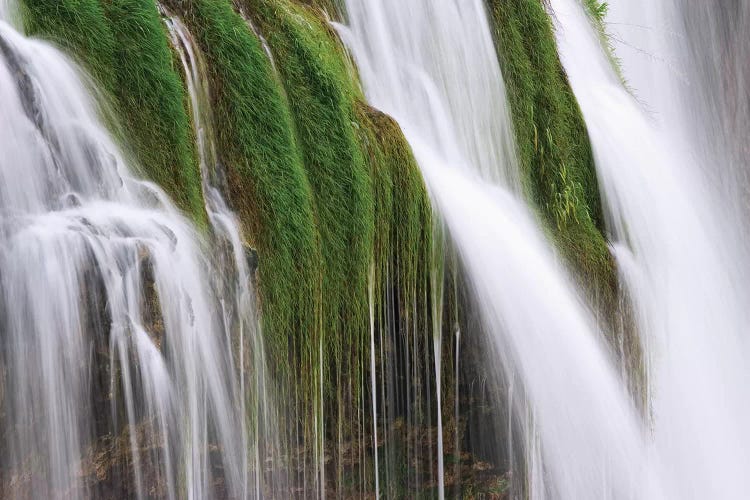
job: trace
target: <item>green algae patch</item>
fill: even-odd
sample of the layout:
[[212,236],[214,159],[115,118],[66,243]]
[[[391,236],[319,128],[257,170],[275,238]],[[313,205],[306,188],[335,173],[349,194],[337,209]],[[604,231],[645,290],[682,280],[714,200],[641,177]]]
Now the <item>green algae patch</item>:
[[603,234],[604,226],[594,161],[585,123],[559,60],[551,21],[540,0],[490,0],[489,5],[501,65],[507,88],[523,179],[527,192],[539,209],[560,250],[600,304],[610,311],[617,305],[617,287],[616,271]]
[[205,225],[206,219],[202,198],[200,176],[193,152],[190,124],[184,104],[185,91],[175,65],[155,3],[145,0],[63,0],[52,2],[45,0],[23,0],[21,12],[28,34],[48,39],[68,52],[92,75],[102,91],[111,98],[118,120],[115,128],[120,140],[132,150],[143,174],[164,188],[177,205],[201,225]]

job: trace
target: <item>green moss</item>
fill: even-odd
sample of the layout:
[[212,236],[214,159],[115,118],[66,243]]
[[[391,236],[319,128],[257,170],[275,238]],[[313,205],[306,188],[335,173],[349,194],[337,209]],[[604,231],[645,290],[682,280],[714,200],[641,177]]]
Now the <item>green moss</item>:
[[339,20],[340,14],[344,9],[343,4],[343,0],[296,0],[300,3],[319,9],[328,17],[330,17],[335,20]]
[[589,13],[602,30],[604,26],[604,20],[609,9],[608,3],[600,0],[585,0],[585,5],[589,12]]
[[286,91],[304,164],[314,197],[323,253],[322,293],[325,300],[322,318],[323,336],[321,345],[322,359],[326,361],[323,371],[325,401],[323,409],[329,438],[337,441],[336,484],[343,482],[343,442],[350,440],[353,431],[348,424],[358,409],[363,354],[369,329],[368,278],[373,256],[375,222],[373,186],[369,170],[355,133],[355,100],[360,96],[343,51],[326,22],[311,8],[285,0],[250,0],[244,3],[269,44]]
[[324,327],[334,340],[337,333],[350,329],[360,329],[366,326],[367,270],[372,260],[374,229],[374,204],[371,179],[355,134],[354,123],[354,101],[359,95],[350,76],[350,69],[345,62],[341,48],[337,46],[327,25],[309,9],[285,0],[247,2],[268,42],[274,55],[289,101],[306,171],[315,197],[325,263],[323,289],[328,313]]
[[[382,377],[408,356],[411,348],[420,355],[409,359],[421,366],[412,368],[417,374],[387,389],[382,379],[384,391],[418,391],[424,374],[429,374],[431,366],[420,354],[431,348],[432,332],[429,323],[428,282],[432,245],[432,230],[431,209],[426,189],[418,166],[398,124],[390,117],[362,103],[357,103],[357,131],[373,179],[375,199],[375,263],[372,282],[374,323],[376,339],[376,372]],[[379,435],[388,441],[391,455],[381,457],[381,490],[385,496],[399,496],[398,492],[408,492],[406,476],[398,473],[410,469],[408,458],[394,453],[394,447],[407,446],[406,437],[393,420],[396,410],[388,407],[384,400],[379,402],[383,428]],[[428,425],[424,420],[432,418],[424,399],[414,396],[413,423]],[[369,349],[364,352],[369,358]]]
[[162,186],[181,208],[189,213],[201,224],[205,223],[200,177],[193,153],[189,119],[183,104],[185,93],[178,73],[173,63],[170,49],[155,4],[148,0],[61,0],[53,2],[42,0],[23,0],[22,14],[28,33],[49,39],[75,57],[95,78],[103,91],[112,97],[121,123],[122,142],[131,147],[144,174]]
[[195,219],[205,222],[200,173],[195,157],[190,121],[184,105],[186,93],[173,59],[165,29],[153,0],[102,0],[104,11],[109,21],[116,44],[114,67],[116,82],[114,90],[131,146],[149,178],[163,187],[180,207],[192,214]]
[[259,282],[265,332],[279,372],[287,371],[292,366],[310,370],[316,336],[321,327],[317,323],[321,310],[320,283],[322,277],[321,260],[313,198],[293,134],[293,125],[284,94],[260,42],[227,0],[192,0],[183,2],[167,2],[180,14],[206,56],[210,81],[220,159],[227,169],[230,202],[239,215],[245,230],[259,254]]
[[425,292],[424,288],[425,278],[430,268],[432,237],[432,221],[431,206],[421,173],[410,148],[398,124],[390,117],[364,104],[358,104],[358,120],[362,146],[367,153],[375,188],[376,214],[375,260],[382,264],[376,267],[375,283],[381,289],[376,292],[376,297],[382,296],[390,281],[395,283],[400,303],[412,305],[403,313],[409,315],[409,309],[422,310],[425,305],[413,304],[415,296],[421,304]]
[[558,57],[551,21],[540,0],[491,0],[489,4],[502,68],[508,91],[522,173],[529,194],[539,208],[562,252],[604,306],[611,309],[616,303],[616,272],[603,235],[603,220],[593,157],[584,121]]
[[107,92],[115,86],[114,63],[115,40],[102,8],[98,0],[61,0],[57,1],[39,0],[22,0],[20,6],[26,32],[32,35],[46,38],[64,49],[89,70]]

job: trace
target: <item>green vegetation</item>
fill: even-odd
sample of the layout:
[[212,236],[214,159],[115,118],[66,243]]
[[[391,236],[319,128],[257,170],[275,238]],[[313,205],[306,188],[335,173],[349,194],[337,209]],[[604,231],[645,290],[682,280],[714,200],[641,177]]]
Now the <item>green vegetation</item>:
[[47,39],[64,49],[89,70],[92,75],[105,90],[109,91],[115,87],[114,63],[115,39],[99,0],[63,0],[52,2],[44,0],[24,0],[20,1],[21,13],[27,33]]
[[[335,449],[336,488],[344,488],[346,444],[367,448],[371,426],[366,413],[371,311],[376,331],[390,329],[376,355],[379,375],[409,356],[410,369],[428,376],[415,382],[413,374],[398,374],[399,391],[429,391],[429,346],[432,333],[431,308],[440,306],[430,273],[451,275],[454,284],[443,299],[453,321],[460,317],[456,269],[433,267],[432,222],[429,200],[418,166],[397,123],[366,105],[347,55],[319,9],[333,10],[337,0],[164,0],[164,4],[183,20],[206,58],[219,156],[227,175],[229,203],[238,214],[246,237],[259,253],[259,291],[269,364],[279,385],[280,414],[293,415],[284,444],[305,446],[310,455]],[[604,306],[611,310],[617,302],[616,272],[603,235],[603,220],[591,148],[581,114],[558,58],[551,23],[541,0],[488,0],[512,111],[524,185],[563,254]],[[199,222],[205,219],[185,90],[156,6],[152,0],[24,0],[24,19],[30,32],[49,39],[74,54],[110,96],[122,120],[122,142],[130,145],[145,172]],[[430,427],[431,410],[411,408],[411,433],[416,435]],[[383,439],[399,440],[388,419],[404,419],[381,411]],[[406,490],[414,465],[403,461],[403,478],[383,477]],[[602,26],[607,4],[585,0],[596,22]],[[501,495],[507,486],[501,478],[489,491]],[[369,450],[351,459],[351,473],[359,458],[386,450]],[[443,381],[444,395],[452,394],[451,381]],[[267,41],[274,60],[270,60],[259,34]],[[443,337],[451,356],[451,334]]]
[[[592,150],[584,121],[559,59],[551,21],[540,0],[491,0],[489,5],[514,123],[518,152],[527,192],[538,208],[554,241],[578,277],[580,285],[587,291],[603,313],[610,341],[622,347],[624,361],[631,379],[631,388],[636,395],[644,378],[640,341],[633,327],[625,298],[621,296],[615,264],[604,236],[604,223]],[[586,0],[586,6],[601,35],[606,51],[609,45],[603,24],[607,5],[597,0]],[[616,70],[618,64],[609,52]]]
[[[398,281],[410,294],[403,297],[406,310],[417,301],[417,265],[426,261],[419,253],[427,249],[423,231],[429,231],[429,212],[425,189],[405,139],[393,122],[383,118],[371,120],[374,115],[362,103],[363,97],[356,82],[355,73],[335,33],[323,18],[319,10],[286,0],[246,0],[243,4],[269,44],[287,94],[295,125],[295,131],[315,200],[324,262],[322,289],[325,300],[322,321],[323,326],[324,392],[327,439],[338,443],[335,464],[335,483],[339,489],[346,483],[344,470],[351,461],[343,455],[344,443],[358,439],[357,414],[364,398],[361,387],[365,361],[369,356],[369,326],[368,282],[373,279],[373,298],[379,311],[384,296],[388,269],[395,270],[391,257],[400,259]],[[389,247],[398,243],[403,245],[395,251]]]
[[[608,310],[616,306],[616,272],[603,235],[603,220],[593,157],[584,121],[558,57],[551,21],[540,0],[490,0],[490,6],[501,65],[507,86],[523,178],[528,192],[537,205],[561,251],[581,276],[581,280]],[[597,8],[597,12],[604,12],[604,8]]]
[[27,32],[49,39],[75,56],[97,81],[103,91],[112,97],[122,130],[121,142],[131,147],[145,175],[163,187],[177,204],[201,224],[205,223],[200,176],[194,156],[190,123],[184,105],[185,91],[173,58],[155,2],[148,0],[64,0],[52,2],[44,0],[24,0],[22,12]]
[[200,172],[195,157],[193,136],[190,121],[184,103],[186,92],[174,61],[165,28],[153,0],[101,0],[116,41],[114,72],[116,79],[115,93],[130,141],[136,155],[149,177],[164,188],[178,205],[193,215],[199,221],[203,220],[204,203],[202,197]]
[[[220,160],[227,173],[230,205],[238,212],[245,234],[259,254],[259,289],[268,354],[289,412],[293,405],[298,419],[287,431],[292,435],[298,423],[308,448],[322,454],[320,426],[326,421],[326,440],[355,440],[355,431],[350,423],[366,396],[362,391],[363,365],[369,358],[370,296],[378,325],[386,328],[386,294],[395,293],[403,309],[397,321],[411,329],[425,320],[431,239],[431,216],[426,190],[410,150],[396,122],[365,105],[352,65],[318,7],[333,8],[334,3],[317,2],[307,5],[287,0],[167,0],[163,4],[181,17],[206,57]],[[76,56],[110,97],[121,120],[121,141],[131,146],[147,175],[161,186],[198,220],[205,221],[184,85],[155,3],[150,0],[64,0],[55,3],[25,0],[23,14],[29,32],[49,39]],[[246,12],[268,41],[276,63],[275,67],[257,34],[239,12]],[[339,455],[337,484],[342,482],[341,461]]]
[[603,28],[604,24],[604,20],[608,11],[609,6],[607,2],[603,2],[600,0],[585,0],[585,5],[591,15],[598,24]]
[[[369,357],[369,309],[370,283],[378,324],[385,324],[385,297],[388,287],[396,288],[408,322],[416,321],[417,302],[426,311],[425,292],[431,236],[430,208],[422,178],[399,127],[390,119],[365,105],[351,66],[335,34],[316,9],[286,0],[246,0],[232,5],[226,0],[169,1],[167,5],[182,17],[207,58],[221,162],[228,168],[231,204],[239,212],[247,234],[251,236],[260,256],[260,290],[265,330],[275,371],[292,400],[309,453],[322,453],[321,430],[327,443],[338,441],[335,484],[343,488],[345,460],[342,443],[359,440],[356,415],[368,395],[362,394],[363,365]],[[255,29],[268,41],[275,65],[269,60]],[[251,19],[245,20],[237,12],[249,13]]]
[[610,36],[606,28],[606,16],[609,11],[609,4],[600,0],[585,0],[585,6],[600,39],[601,44],[605,51],[615,71],[623,84],[627,87],[627,82],[623,73],[620,62],[617,56]]
[[[315,199],[324,260],[322,288],[326,303],[323,324],[326,340],[324,346],[337,362],[336,371],[344,370],[342,363],[357,363],[353,353],[359,352],[368,324],[367,284],[369,268],[373,260],[374,206],[372,181],[355,133],[355,100],[360,96],[343,53],[328,25],[311,9],[285,0],[253,1],[245,2],[257,25],[269,44],[286,91],[305,168]],[[331,384],[337,382],[329,378]]]
[[[419,391],[425,375],[430,373],[429,360],[421,358],[423,353],[432,349],[432,333],[428,312],[433,305],[428,301],[432,251],[432,225],[430,204],[419,168],[398,124],[390,117],[364,104],[359,104],[357,110],[360,140],[373,176],[375,192],[375,262],[379,264],[373,268],[374,323],[376,335],[383,331],[382,345],[376,347],[376,370],[381,377],[406,357],[419,366],[410,379],[405,381],[402,390]],[[383,402],[379,403],[383,425],[379,435],[388,442],[389,449],[380,453],[380,484],[383,495],[398,498],[414,496],[421,484],[415,480],[415,470],[421,466],[408,460],[406,450],[420,441],[420,432],[430,428],[430,414],[424,404],[429,396],[413,404],[411,419],[417,426],[410,432],[405,432],[403,420],[389,420]],[[388,336],[390,328],[395,328],[393,339]],[[395,410],[390,409],[392,419]]]
[[259,40],[227,0],[192,0],[185,2],[167,2],[181,16],[207,58],[220,160],[227,168],[230,204],[237,210],[245,230],[259,254],[259,281],[265,331],[278,372],[288,374],[291,366],[300,370],[303,378],[312,373],[320,329],[319,318],[322,306],[320,288],[322,276],[321,257],[313,197],[293,133],[293,124],[282,88]]
[[401,302],[413,306],[404,311],[405,322],[413,311],[424,311],[423,296],[426,286],[425,279],[429,272],[432,253],[432,217],[430,203],[419,168],[398,124],[390,117],[367,105],[359,104],[357,110],[361,144],[366,152],[374,180],[376,204],[375,260],[382,265],[376,267],[375,283],[381,290],[376,290],[375,297],[382,297],[389,282],[396,282],[396,290]]

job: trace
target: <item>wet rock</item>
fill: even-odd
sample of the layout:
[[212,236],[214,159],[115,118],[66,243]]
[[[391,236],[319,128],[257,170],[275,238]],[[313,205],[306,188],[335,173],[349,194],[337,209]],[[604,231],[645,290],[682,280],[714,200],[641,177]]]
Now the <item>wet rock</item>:
[[81,206],[82,202],[80,196],[76,193],[67,193],[64,197],[63,203],[63,207],[68,208],[77,208]]
[[259,264],[259,258],[257,250],[246,244],[243,245],[244,251],[249,273],[253,276],[253,279],[255,279],[255,275],[257,271]]
[[143,324],[144,328],[159,351],[164,352],[165,342],[165,329],[158,292],[154,278],[153,265],[148,249],[142,244],[139,248],[139,266],[141,273],[141,280],[143,288],[143,292],[141,306],[143,313]]

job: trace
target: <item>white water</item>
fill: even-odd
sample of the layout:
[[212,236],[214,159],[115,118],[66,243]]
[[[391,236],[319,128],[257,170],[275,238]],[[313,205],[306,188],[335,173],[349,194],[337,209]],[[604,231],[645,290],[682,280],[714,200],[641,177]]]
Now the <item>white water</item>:
[[631,86],[660,124],[689,142],[713,188],[720,190],[724,203],[740,217],[733,230],[742,228],[745,238],[747,233],[748,202],[750,198],[750,151],[746,138],[750,128],[750,97],[746,91],[750,79],[750,67],[747,63],[750,53],[750,4],[743,1],[706,0],[701,2],[686,0],[661,0],[654,2],[635,0],[610,2],[609,27],[615,37],[615,47]]
[[[107,493],[144,498],[153,494],[170,498],[247,497],[249,436],[243,429],[248,415],[246,379],[237,374],[248,369],[258,355],[249,274],[234,221],[213,202],[208,209],[219,241],[226,241],[230,248],[226,255],[194,230],[157,186],[133,177],[124,158],[99,121],[100,110],[91,96],[91,85],[62,53],[44,43],[24,38],[0,20],[0,270],[2,361],[8,390],[3,405],[9,446],[3,458],[9,475],[3,497],[72,498],[98,494],[87,475],[105,473]],[[262,368],[255,367],[252,391],[262,390]],[[107,469],[109,462],[121,468]]]
[[[580,4],[575,0],[551,0],[550,5],[556,24],[560,55],[582,109],[594,148],[599,180],[615,251],[636,306],[638,324],[647,355],[652,413],[652,453],[664,466],[662,481],[670,498],[745,498],[750,490],[750,427],[750,369],[745,331],[748,320],[746,286],[743,279],[743,254],[735,239],[730,211],[721,206],[705,172],[698,163],[707,157],[695,150],[685,122],[690,111],[678,111],[676,89],[684,84],[673,79],[684,73],[658,42],[674,35],[666,25],[631,24],[629,28],[644,30],[641,42],[652,36],[657,52],[645,49],[656,72],[640,65],[634,72],[634,92],[648,102],[648,112],[625,90],[612,69]],[[654,13],[667,2],[614,2]],[[722,168],[721,158],[712,168]]]
[[369,102],[398,119],[414,151],[434,203],[458,251],[487,331],[498,377],[521,379],[526,399],[514,401],[526,435],[521,441],[542,443],[525,450],[530,474],[526,488],[531,498],[593,499],[614,498],[633,499],[659,495],[658,465],[648,459],[644,429],[594,325],[594,321],[569,284],[517,192],[518,178],[502,80],[481,0],[452,0],[403,2],[396,0],[347,0],[348,27],[339,26],[339,32],[354,54]]
[[0,19],[8,21],[12,21],[15,14],[15,4],[13,0],[0,0]]

